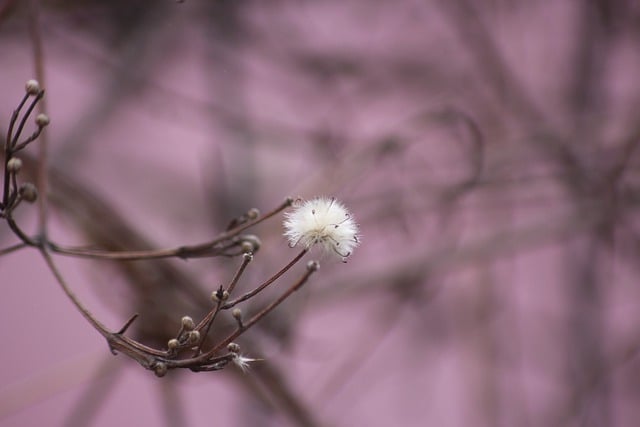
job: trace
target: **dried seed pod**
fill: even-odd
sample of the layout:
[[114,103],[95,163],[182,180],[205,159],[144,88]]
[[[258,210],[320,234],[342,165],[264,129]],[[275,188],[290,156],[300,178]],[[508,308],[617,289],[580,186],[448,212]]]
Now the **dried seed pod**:
[[14,157],[7,162],[7,170],[12,173],[18,173],[22,167],[22,163],[21,159]]
[[43,127],[47,126],[50,122],[48,115],[47,115],[43,113],[37,115],[35,121],[37,126],[42,127]]
[[27,94],[32,95],[37,95],[41,90],[39,83],[37,80],[31,79],[26,82],[25,87]]
[[194,329],[195,328],[195,324],[193,320],[190,316],[184,316],[183,318],[182,316],[181,323],[182,325],[185,330],[190,331]]
[[156,376],[160,377],[164,377],[168,371],[168,368],[166,364],[162,362],[157,362],[153,368]]
[[32,203],[36,201],[38,196],[38,191],[34,184],[28,182],[22,184],[19,189],[19,193],[23,200],[28,201],[26,202]]
[[200,340],[201,336],[199,331],[195,330],[189,332],[188,339],[190,344],[197,344]]

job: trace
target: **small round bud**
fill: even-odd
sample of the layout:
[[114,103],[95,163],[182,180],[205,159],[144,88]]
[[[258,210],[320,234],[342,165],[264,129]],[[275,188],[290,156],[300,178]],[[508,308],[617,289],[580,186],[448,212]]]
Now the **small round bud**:
[[37,115],[35,121],[37,126],[42,127],[43,127],[47,126],[50,122],[48,115],[47,115],[43,113]]
[[251,220],[258,218],[260,214],[260,211],[256,208],[251,208],[247,213],[247,218],[249,218]]
[[170,350],[174,350],[178,348],[179,346],[179,341],[176,339],[170,339],[167,344],[168,349]]
[[188,316],[184,316],[183,318],[182,316],[181,323],[182,325],[185,330],[192,330],[195,328],[195,324],[192,318]]
[[162,362],[157,362],[153,368],[156,376],[161,377],[165,376],[168,371],[168,368],[166,364]]
[[253,252],[254,248],[253,244],[249,242],[245,241],[244,240],[241,244],[241,248],[242,252],[246,255],[250,255]]
[[31,203],[35,202],[38,196],[38,191],[34,184],[28,182],[22,184],[19,189],[19,193],[23,200],[27,201],[27,202]]
[[211,298],[214,302],[225,301],[229,298],[229,292],[220,287],[217,291],[212,292],[211,297]]
[[250,235],[244,235],[240,237],[242,241],[241,246],[242,251],[246,253],[249,252],[254,253],[258,251],[261,245],[261,241],[257,236],[248,234]]
[[200,335],[199,331],[195,330],[189,332],[188,339],[190,344],[197,344],[200,340],[201,335]]
[[22,162],[21,159],[15,157],[10,159],[7,163],[7,170],[12,173],[16,173],[19,172],[22,166]]
[[231,314],[232,314],[233,317],[237,319],[241,319],[242,317],[242,311],[241,309],[236,307],[236,308],[233,309]]
[[36,80],[31,79],[26,82],[25,87],[27,94],[32,95],[37,95],[41,90],[40,86],[38,81]]
[[236,343],[232,343],[234,342],[227,344],[227,350],[232,353],[236,354],[240,353],[240,346]]
[[318,270],[320,266],[318,261],[312,261],[314,260],[307,262],[307,270],[310,271],[314,272]]

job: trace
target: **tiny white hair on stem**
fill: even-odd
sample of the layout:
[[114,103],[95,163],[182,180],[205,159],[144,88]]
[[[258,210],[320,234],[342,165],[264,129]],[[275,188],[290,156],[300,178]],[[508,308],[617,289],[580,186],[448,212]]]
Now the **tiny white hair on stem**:
[[297,200],[292,211],[285,213],[284,227],[285,231],[284,235],[288,240],[291,247],[301,245],[308,249],[318,243],[326,252],[335,254],[345,262],[352,252],[359,244],[358,226],[351,214],[344,205],[333,198],[319,197],[309,200]]

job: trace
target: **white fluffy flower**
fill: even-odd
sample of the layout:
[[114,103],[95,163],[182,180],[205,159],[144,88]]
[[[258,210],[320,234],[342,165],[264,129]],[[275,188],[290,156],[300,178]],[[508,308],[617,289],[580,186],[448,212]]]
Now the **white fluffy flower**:
[[306,201],[301,201],[294,205],[294,210],[285,214],[285,219],[284,223],[285,233],[291,247],[300,244],[308,249],[315,244],[320,244],[328,252],[334,253],[345,261],[359,243],[358,236],[358,226],[344,205],[332,198],[321,197]]

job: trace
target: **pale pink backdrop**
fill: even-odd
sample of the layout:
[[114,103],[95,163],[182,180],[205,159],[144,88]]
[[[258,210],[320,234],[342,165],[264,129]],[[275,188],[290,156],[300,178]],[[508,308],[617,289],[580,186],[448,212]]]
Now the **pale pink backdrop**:
[[[263,362],[275,367],[292,395],[317,426],[633,426],[640,415],[638,267],[638,144],[640,136],[640,9],[635,1],[511,1],[197,1],[5,1],[0,3],[0,129],[3,135],[26,80],[36,77],[28,22],[35,10],[43,44],[50,165],[104,200],[157,248],[204,241],[223,230],[231,219],[254,206],[266,212],[288,196],[335,195],[351,208],[362,229],[362,244],[346,265],[326,257],[313,281],[244,338],[251,357],[266,359],[244,374],[233,368],[211,373],[173,372],[161,379],[121,355],[111,357],[106,344],[64,296],[36,250],[26,249],[0,258],[1,289],[0,426],[122,425],[255,426],[305,425],[278,396],[273,382],[261,382],[268,404],[260,403],[251,388]],[[136,311],[168,312],[177,325],[182,314],[197,317],[208,301],[184,302],[176,292],[182,283],[163,284],[144,292],[115,263],[56,258],[73,288],[101,321],[116,330]],[[282,237],[280,217],[253,230],[264,242],[241,285],[247,289],[284,265],[294,254]],[[229,279],[238,260],[200,259],[170,262],[202,287],[204,296]],[[51,239],[69,244],[92,244],[68,206],[55,206],[50,219]],[[142,314],[139,335],[165,342],[169,333]],[[27,230],[35,230],[36,207],[23,205],[16,216]],[[0,248],[16,242],[6,226],[0,225]],[[281,288],[292,282],[303,265],[281,279]]]

